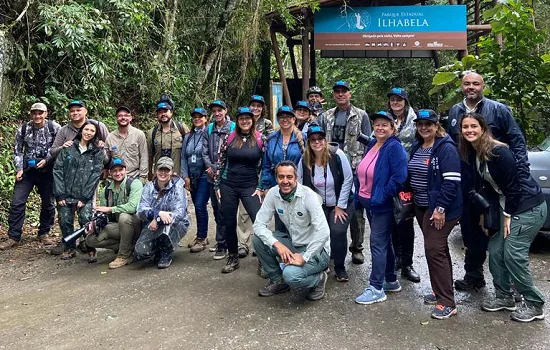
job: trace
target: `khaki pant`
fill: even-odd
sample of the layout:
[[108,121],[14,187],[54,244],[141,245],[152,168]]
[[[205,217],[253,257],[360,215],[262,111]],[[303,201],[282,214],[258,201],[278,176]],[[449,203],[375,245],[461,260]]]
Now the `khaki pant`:
[[246,210],[243,205],[242,201],[239,201],[238,213],[237,222],[237,233],[239,248],[244,248],[248,250],[250,249],[251,240],[251,236],[253,232],[252,222]]
[[118,257],[126,259],[131,257],[134,249],[134,244],[141,232],[141,221],[136,215],[124,213],[120,213],[118,222],[112,222],[103,228],[99,234],[89,234],[86,238],[86,245],[95,248],[102,248],[114,250],[116,253],[118,250]]

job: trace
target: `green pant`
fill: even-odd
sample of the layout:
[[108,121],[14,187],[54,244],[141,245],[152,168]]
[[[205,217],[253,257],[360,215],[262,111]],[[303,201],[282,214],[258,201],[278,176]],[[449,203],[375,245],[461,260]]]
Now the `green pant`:
[[529,249],[532,242],[538,233],[546,218],[547,212],[547,206],[545,202],[524,212],[512,216],[510,232],[508,237],[504,238],[502,230],[495,234],[489,241],[488,250],[490,255],[489,260],[489,266],[493,279],[496,295],[499,298],[510,297],[514,294],[511,291],[511,281],[521,295],[522,294],[526,302],[531,303],[535,303],[540,305],[544,303],[544,296],[534,285],[529,265]]
[[134,249],[134,244],[138,237],[141,231],[141,221],[136,215],[125,213],[120,213],[118,222],[112,222],[108,224],[97,234],[89,234],[86,238],[86,244],[91,247],[96,248],[103,248],[113,250],[118,253],[118,257],[126,259],[131,257]]

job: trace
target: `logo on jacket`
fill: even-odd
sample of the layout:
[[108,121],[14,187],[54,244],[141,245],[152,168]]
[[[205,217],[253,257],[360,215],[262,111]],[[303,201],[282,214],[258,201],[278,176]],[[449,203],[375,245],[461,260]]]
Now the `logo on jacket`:
[[284,210],[283,209],[279,209],[278,207],[277,212],[280,214],[284,214]]
[[297,215],[301,217],[301,216],[305,215],[301,212],[297,212]]

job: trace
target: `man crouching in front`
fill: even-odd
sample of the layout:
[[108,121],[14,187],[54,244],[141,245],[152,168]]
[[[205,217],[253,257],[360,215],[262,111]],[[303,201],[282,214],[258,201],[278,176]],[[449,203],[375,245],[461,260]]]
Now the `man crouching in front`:
[[[303,186],[297,182],[297,170],[295,164],[290,161],[282,161],[276,166],[275,171],[277,185],[269,190],[258,213],[253,227],[254,231],[253,244],[258,257],[261,262],[270,281],[267,286],[259,290],[259,296],[267,297],[288,291],[292,288],[309,288],[308,299],[314,301],[322,299],[325,294],[325,288],[327,277],[325,270],[328,266],[330,251],[330,236],[329,227],[323,212],[321,197],[308,187]],[[272,232],[267,227],[276,212],[287,229],[288,233],[276,231]]]

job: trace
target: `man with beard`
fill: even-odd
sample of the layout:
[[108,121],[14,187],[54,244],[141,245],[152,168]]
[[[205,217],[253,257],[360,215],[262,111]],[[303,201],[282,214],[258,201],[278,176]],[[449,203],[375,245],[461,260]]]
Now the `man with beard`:
[[189,133],[189,128],[183,123],[178,122],[172,119],[174,107],[173,103],[169,100],[162,99],[157,103],[156,112],[158,124],[148,131],[147,136],[147,141],[149,152],[149,181],[153,178],[154,174],[153,170],[154,166],[158,159],[165,156],[170,158],[174,161],[173,173],[178,175],[181,168],[181,153],[184,135]]
[[[483,116],[488,125],[495,139],[507,144],[514,155],[516,162],[519,177],[528,178],[530,174],[525,138],[513,117],[508,106],[483,96],[484,84],[483,76],[474,72],[468,72],[463,76],[461,87],[465,97],[463,101],[453,106],[449,112],[448,131],[454,141],[458,142],[458,136],[461,131],[459,127],[462,116],[467,113],[477,113]],[[463,211],[460,222],[463,240],[466,247],[464,267],[466,272],[463,279],[455,281],[455,289],[460,290],[477,290],[487,285],[484,279],[483,266],[486,256],[486,252],[489,239],[484,233],[480,225],[480,213],[469,199],[469,194],[474,186],[474,174],[471,167],[463,163],[461,169],[461,184],[464,201]]]
[[[311,189],[298,183],[296,165],[291,161],[282,161],[275,168],[277,185],[269,190],[257,215],[254,225],[253,245],[270,281],[267,286],[259,290],[259,296],[267,297],[288,291],[292,288],[309,288],[308,299],[314,301],[324,298],[327,275],[326,270],[330,255],[330,234],[329,227],[322,208],[322,198]],[[271,231],[268,227],[276,212],[287,229],[287,232]]]
[[125,106],[119,106],[116,111],[116,120],[118,125],[118,129],[108,135],[105,148],[109,159],[121,158],[124,161],[127,175],[134,178],[139,178],[144,184],[147,180],[148,172],[148,150],[146,137],[144,132],[132,126],[131,124],[133,117],[129,108]]

